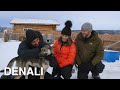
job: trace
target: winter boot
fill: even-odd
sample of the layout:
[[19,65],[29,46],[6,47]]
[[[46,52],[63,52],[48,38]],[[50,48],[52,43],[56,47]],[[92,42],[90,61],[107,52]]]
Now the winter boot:
[[50,73],[46,72],[44,78],[47,79],[54,79],[54,78]]
[[92,74],[93,79],[101,79],[99,75],[98,73],[98,75]]

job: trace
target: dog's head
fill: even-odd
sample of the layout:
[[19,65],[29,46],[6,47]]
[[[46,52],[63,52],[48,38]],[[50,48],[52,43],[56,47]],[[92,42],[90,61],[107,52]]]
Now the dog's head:
[[53,50],[51,46],[47,45],[45,45],[45,46],[41,48],[40,56],[47,56],[51,54],[53,54]]

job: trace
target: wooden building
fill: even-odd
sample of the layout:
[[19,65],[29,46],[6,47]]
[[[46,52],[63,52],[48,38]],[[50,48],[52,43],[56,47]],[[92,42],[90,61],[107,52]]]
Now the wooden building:
[[59,24],[56,20],[44,19],[21,19],[15,18],[17,19],[13,19],[10,23],[11,24],[13,24],[13,33],[23,34],[27,31],[26,30],[30,29],[37,30],[44,34],[52,34],[56,33],[56,28]]

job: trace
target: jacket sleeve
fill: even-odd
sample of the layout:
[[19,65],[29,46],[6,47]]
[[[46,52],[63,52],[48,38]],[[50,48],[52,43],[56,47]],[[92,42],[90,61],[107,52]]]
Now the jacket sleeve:
[[70,51],[68,57],[66,61],[60,64],[60,67],[63,67],[71,64],[72,66],[74,63],[74,62],[76,54],[76,48],[74,43],[73,43],[70,48]]
[[27,45],[26,44],[22,42],[19,46],[18,51],[18,55],[22,58],[34,58],[38,57],[39,52],[40,52],[38,48],[29,49]]
[[79,46],[78,42],[79,42],[77,39],[77,37],[75,41],[76,51],[76,55],[74,63],[77,64],[79,64],[80,66],[81,62],[79,56],[78,52],[79,54],[79,48],[78,50]]
[[103,44],[101,40],[102,39],[99,39],[97,44],[96,47],[96,53],[93,59],[92,58],[92,63],[94,66],[98,63],[100,62],[104,55],[104,51]]

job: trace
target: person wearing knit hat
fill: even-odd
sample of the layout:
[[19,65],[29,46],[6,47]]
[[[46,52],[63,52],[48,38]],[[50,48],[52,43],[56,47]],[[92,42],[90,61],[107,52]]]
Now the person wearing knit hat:
[[72,42],[71,36],[71,32],[72,22],[69,20],[68,19],[65,23],[65,27],[62,29],[61,33],[61,37],[60,36],[59,41],[61,39],[61,42],[64,42],[61,44],[65,44],[65,43],[70,45]]
[[61,34],[62,35],[58,38],[59,39],[55,41],[54,46],[54,55],[58,63],[58,66],[53,68],[52,76],[53,74],[53,76],[57,76],[58,78],[59,79],[62,74],[62,77],[65,79],[70,79],[70,78],[72,75],[72,68],[73,66],[76,53],[76,49],[75,45],[72,40],[71,37],[71,32],[72,22],[69,20],[68,19],[65,23],[65,27],[62,29]]
[[[29,44],[33,42],[34,40],[35,42],[37,38],[38,43],[36,42],[38,45],[39,41],[39,35],[36,31],[32,30],[27,30],[26,33],[26,42]],[[34,46],[34,45],[33,44],[33,46]]]
[[88,22],[87,22],[83,24],[81,28],[82,31],[88,31],[92,32],[93,28],[92,30],[92,24]]
[[76,53],[75,64],[78,68],[78,73],[77,78],[80,79],[88,79],[88,75],[91,70],[92,73],[92,78],[95,79],[100,79],[99,73],[102,73],[105,66],[101,61],[104,54],[104,50],[102,40],[98,37],[98,33],[93,30],[92,28],[92,24],[87,22],[88,23],[84,23],[81,27],[81,31],[77,36],[75,41],[76,49]]
[[19,57],[24,58],[37,58],[39,55],[39,53],[42,47],[49,44],[46,44],[48,43],[43,42],[43,38],[40,32],[36,30],[27,30],[26,33],[26,39],[20,43],[19,47],[18,48],[18,53]]
[[93,32],[92,25],[92,24],[88,22],[84,23],[81,27],[81,32],[84,39],[88,38],[91,34],[92,30]]
[[65,26],[62,30],[61,34],[69,36],[71,36],[71,32],[72,22],[69,20],[65,22]]

